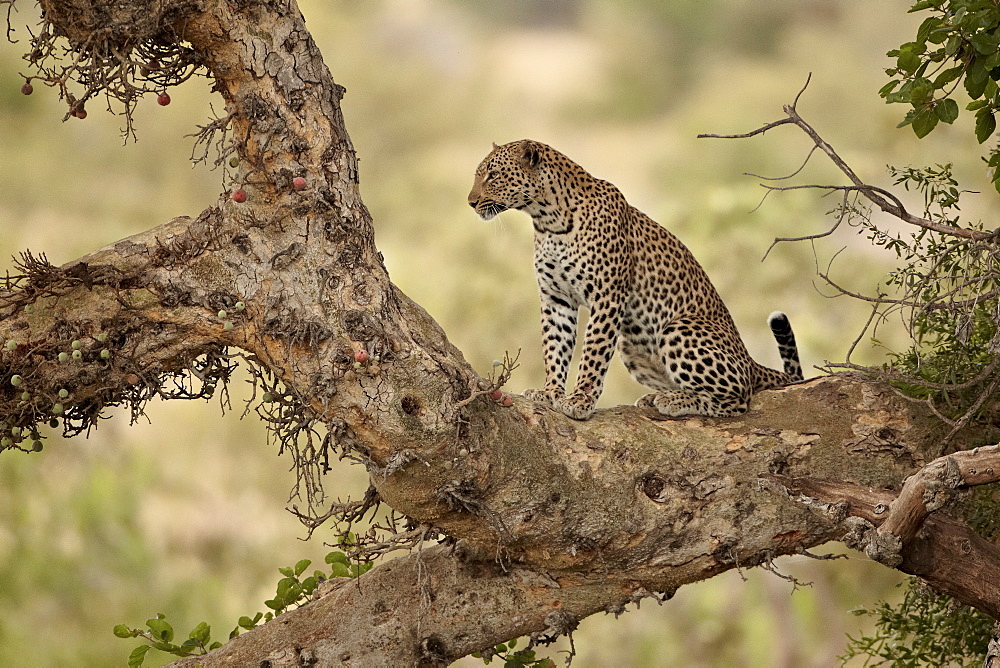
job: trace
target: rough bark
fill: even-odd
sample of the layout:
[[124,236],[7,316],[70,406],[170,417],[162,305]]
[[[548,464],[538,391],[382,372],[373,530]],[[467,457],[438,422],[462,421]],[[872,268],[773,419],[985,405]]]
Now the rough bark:
[[[935,420],[885,387],[855,379],[829,378],[759,395],[741,418],[656,421],[634,407],[604,410],[582,423],[518,398],[509,409],[481,394],[482,380],[426,312],[393,287],[374,244],[372,222],[358,194],[356,160],[339,109],[341,95],[293,3],[175,1],[156,5],[157,32],[188,41],[225,99],[241,163],[237,181],[250,195],[243,204],[224,197],[195,218],[179,217],[58,268],[26,258],[25,277],[0,292],[0,336],[16,344],[0,353],[0,377],[22,376],[22,386],[0,388],[3,420],[30,431],[60,402],[68,431],[88,424],[107,404],[140,402],[161,392],[171,376],[209,359],[212,383],[226,380],[224,349],[237,350],[280,382],[289,421],[321,420],[339,446],[362,456],[381,500],[402,514],[458,539],[455,547],[435,546],[383,564],[367,574],[185,665],[273,665],[405,665],[442,663],[519,635],[568,633],[579,619],[599,611],[619,612],[627,602],[656,594],[667,596],[683,585],[843,537],[852,527],[834,501],[820,514],[785,493],[801,480],[836,480],[858,489],[899,489],[906,476],[941,454]],[[95,27],[115,18],[119,4],[46,1],[47,17],[75,44],[87,44]],[[971,591],[948,575],[949,550],[939,551],[934,537],[918,558],[930,565],[919,573],[934,585],[995,614],[1000,596],[995,587]],[[952,524],[932,517],[923,522],[924,532],[952,541]],[[969,542],[977,558],[993,559],[993,547]],[[82,360],[58,361],[79,340]],[[380,359],[354,368],[356,350]],[[293,189],[292,178],[305,177],[307,188]]]

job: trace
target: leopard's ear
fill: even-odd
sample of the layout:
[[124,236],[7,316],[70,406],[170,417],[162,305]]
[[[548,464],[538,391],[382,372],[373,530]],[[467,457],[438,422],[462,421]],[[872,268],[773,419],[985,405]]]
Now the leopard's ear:
[[499,148],[498,144],[495,143],[497,142],[492,142],[492,149],[496,149]]
[[533,169],[539,165],[542,159],[542,154],[539,145],[531,141],[525,141],[520,158],[522,166]]

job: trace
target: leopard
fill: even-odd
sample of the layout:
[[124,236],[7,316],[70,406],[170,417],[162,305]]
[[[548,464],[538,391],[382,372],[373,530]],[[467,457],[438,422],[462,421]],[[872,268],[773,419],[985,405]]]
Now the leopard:
[[[670,419],[688,416],[731,417],[746,413],[752,394],[789,385],[803,379],[796,342],[787,315],[776,311],[767,318],[783,364],[782,372],[763,366],[751,357],[724,302],[692,252],[676,236],[630,204],[616,185],[595,177],[564,154],[543,143],[526,139],[494,146],[476,169],[468,203],[482,220],[490,221],[506,210],[524,211],[531,217],[534,230],[534,266],[539,290],[545,382],[542,389],[526,389],[524,398],[543,403],[576,420],[589,420],[601,395],[608,367],[616,349],[633,379],[653,391],[640,397],[634,404],[653,410],[650,415]],[[574,389],[566,394],[568,375],[576,344],[581,307],[588,311]]]

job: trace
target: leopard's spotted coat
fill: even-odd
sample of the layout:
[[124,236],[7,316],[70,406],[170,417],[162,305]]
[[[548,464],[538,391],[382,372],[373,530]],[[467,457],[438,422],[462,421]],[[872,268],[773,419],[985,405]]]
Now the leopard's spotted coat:
[[[672,234],[632,206],[612,183],[595,178],[566,156],[544,144],[529,139],[496,146],[478,167],[468,202],[487,221],[506,209],[519,209],[531,215],[535,231],[534,261],[540,291],[546,383],[543,390],[526,390],[525,397],[549,403],[573,419],[589,419],[601,393],[606,371],[616,347],[634,379],[655,391],[640,398],[635,404],[654,407],[663,415],[673,417],[688,415],[731,416],[745,412],[752,393],[785,385],[803,378],[793,335],[785,314],[773,313],[769,321],[784,364],[784,373],[764,367],[751,358],[726,307],[693,254]],[[578,307],[586,306],[589,310],[576,386],[571,394],[564,392],[577,333]]]

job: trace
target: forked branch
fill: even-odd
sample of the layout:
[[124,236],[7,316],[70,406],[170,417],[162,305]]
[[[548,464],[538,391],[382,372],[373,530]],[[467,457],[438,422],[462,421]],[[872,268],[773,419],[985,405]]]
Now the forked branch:
[[[980,239],[992,236],[991,233],[943,224],[908,212],[900,200],[888,191],[865,183],[833,148],[798,112],[796,107],[799,99],[809,83],[808,79],[792,104],[782,107],[787,117],[766,124],[749,132],[737,134],[699,134],[698,138],[744,139],[764,133],[776,127],[789,124],[797,126],[813,141],[814,147],[823,151],[840,171],[848,178],[852,185],[831,186],[827,185],[802,185],[785,187],[763,186],[771,190],[783,190],[807,188],[825,190],[858,191],[881,210],[909,224],[948,235],[972,239]],[[787,240],[805,240],[813,237],[806,236]]]

